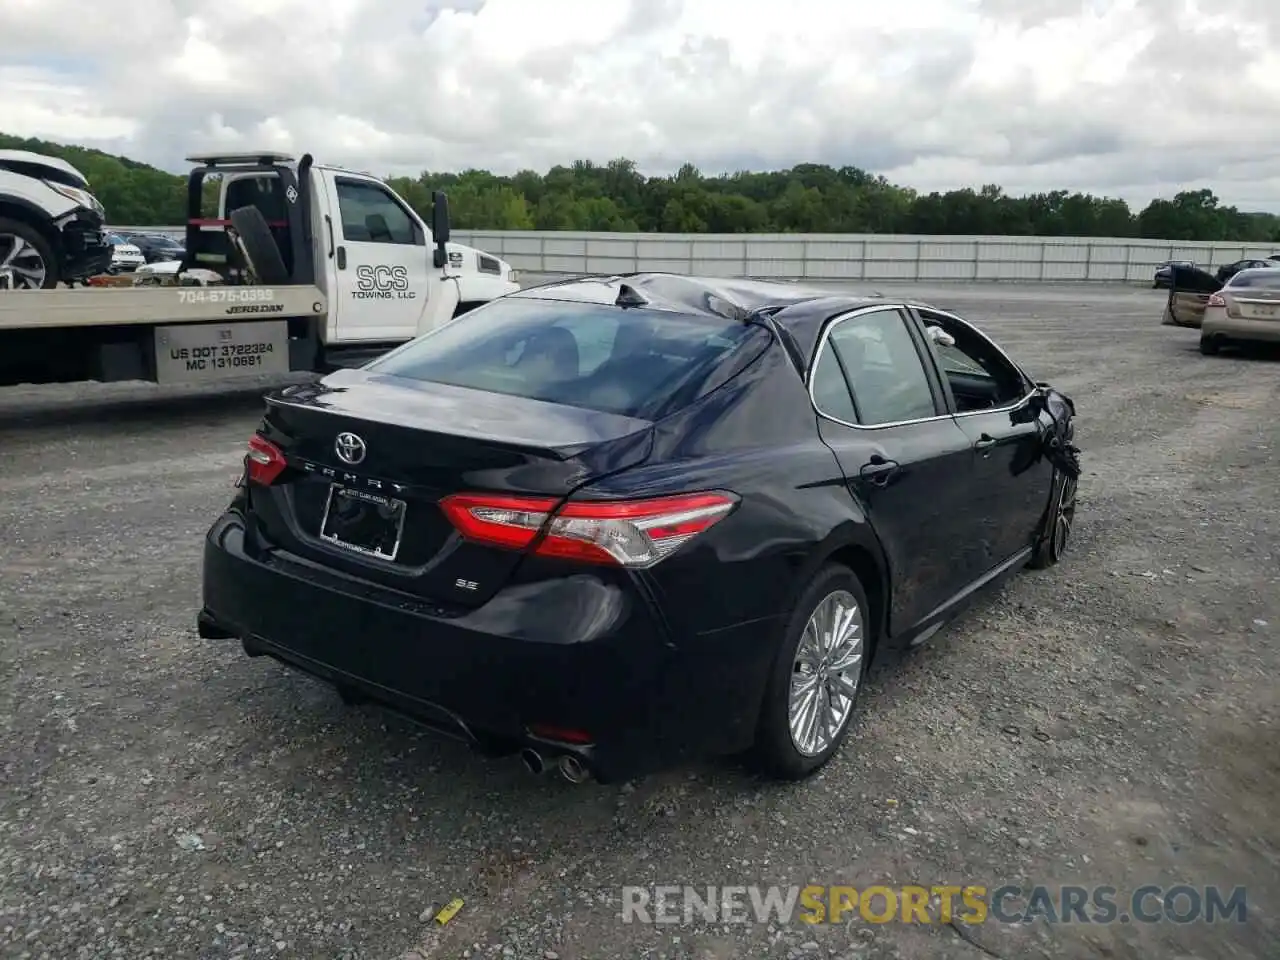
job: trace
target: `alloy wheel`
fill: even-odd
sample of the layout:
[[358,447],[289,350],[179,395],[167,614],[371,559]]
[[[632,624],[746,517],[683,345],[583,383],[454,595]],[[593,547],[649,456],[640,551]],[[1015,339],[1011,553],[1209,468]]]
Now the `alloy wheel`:
[[1052,539],[1052,547],[1055,561],[1061,558],[1064,553],[1069,540],[1074,520],[1076,502],[1077,478],[1070,476],[1064,476],[1054,520]]
[[2,233],[0,237],[0,289],[42,289],[47,273],[47,266],[41,252],[23,238],[12,233]]
[[864,617],[857,599],[847,590],[837,590],[827,595],[817,606],[807,622],[796,649],[788,701],[788,723],[794,748],[805,756],[816,756],[828,748],[848,721],[861,682],[864,651]]

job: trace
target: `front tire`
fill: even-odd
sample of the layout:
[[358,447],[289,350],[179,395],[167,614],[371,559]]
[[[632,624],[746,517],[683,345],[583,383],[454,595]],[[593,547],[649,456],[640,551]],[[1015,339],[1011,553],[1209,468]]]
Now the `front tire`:
[[49,242],[34,228],[24,222],[0,217],[0,289],[51,289],[57,286],[60,279],[58,261]]
[[1029,565],[1034,569],[1046,569],[1059,563],[1068,547],[1075,520],[1078,478],[1057,470],[1054,480],[1050,511],[1046,518],[1045,525]]
[[785,627],[781,645],[766,690],[754,752],[762,772],[775,779],[793,781],[806,778],[827,764],[847,735],[865,679],[872,643],[870,610],[864,589],[856,576],[845,567],[832,564],[821,569],[799,599]]

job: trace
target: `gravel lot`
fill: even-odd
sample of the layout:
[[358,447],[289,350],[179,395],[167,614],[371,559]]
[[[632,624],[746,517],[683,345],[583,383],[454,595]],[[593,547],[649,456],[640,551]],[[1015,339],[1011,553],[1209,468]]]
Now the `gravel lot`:
[[[878,672],[844,753],[816,780],[785,788],[755,781],[730,762],[708,764],[613,788],[530,777],[517,760],[488,762],[372,710],[348,709],[323,685],[194,634],[202,533],[228,500],[244,442],[258,420],[260,390],[184,394],[131,384],[0,390],[0,666],[4,681],[0,847],[0,956],[18,958],[260,957],[392,960],[415,948],[422,957],[669,958],[1193,958],[1280,957],[1280,739],[1277,728],[1280,616],[1280,461],[1277,451],[1280,366],[1272,359],[1198,356],[1195,331],[1159,327],[1160,291],[999,285],[912,290],[971,317],[1077,401],[1085,467],[1074,552],[1053,572],[1024,574],[911,656]],[[1247,924],[868,925],[635,926],[618,921],[623,884],[1004,884],[1092,885],[1248,885]],[[443,928],[425,913],[457,896],[466,906]]]

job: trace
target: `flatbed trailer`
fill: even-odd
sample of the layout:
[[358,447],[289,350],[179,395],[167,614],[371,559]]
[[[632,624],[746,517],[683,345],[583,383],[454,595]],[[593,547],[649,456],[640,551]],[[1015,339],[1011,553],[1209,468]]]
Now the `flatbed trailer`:
[[103,326],[204,323],[257,316],[290,317],[323,316],[327,311],[327,297],[316,285],[282,285],[278,286],[165,286],[89,287],[66,289],[5,291],[0,297],[0,329],[61,329]]
[[[450,242],[447,198],[435,193],[429,226],[385,183],[372,176],[277,154],[235,154],[189,158],[198,165],[189,176],[186,258],[173,276],[138,277],[138,285],[0,291],[0,384],[136,380],[170,384],[200,383],[253,375],[329,370],[365,362],[486,302],[520,288],[510,264],[472,248]],[[205,182],[211,175],[221,181],[217,217],[204,215]]]

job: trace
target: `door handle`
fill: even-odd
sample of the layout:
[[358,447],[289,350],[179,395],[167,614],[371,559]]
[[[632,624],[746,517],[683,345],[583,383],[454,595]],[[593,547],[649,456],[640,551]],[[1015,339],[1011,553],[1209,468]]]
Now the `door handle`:
[[860,468],[860,475],[862,479],[878,487],[886,486],[900,470],[900,465],[895,461],[885,458],[879,454],[875,454]]
[[997,441],[987,433],[983,433],[975,443],[974,448],[985,457],[990,456],[991,449],[994,447]]
[[339,246],[336,251],[337,268],[343,271],[346,267],[346,254],[345,247]]

